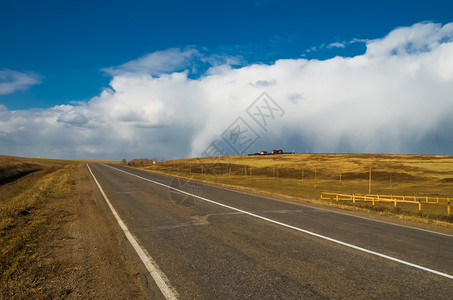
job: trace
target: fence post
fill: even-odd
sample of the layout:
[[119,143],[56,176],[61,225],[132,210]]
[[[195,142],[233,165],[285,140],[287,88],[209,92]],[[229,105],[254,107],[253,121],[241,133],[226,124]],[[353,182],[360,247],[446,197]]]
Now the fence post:
[[427,194],[426,198],[426,202],[429,202],[429,198]]
[[352,196],[353,202],[354,205],[355,203],[355,194],[354,192]]
[[317,168],[315,168],[314,177],[314,187],[316,190],[317,186]]
[[336,201],[338,204],[339,199],[338,192],[336,195]]
[[421,200],[419,200],[419,209],[418,209],[420,213],[421,211]]
[[447,206],[447,214],[450,215],[451,213],[450,201],[448,199]]
[[279,169],[280,168],[276,167],[276,184],[278,187],[279,183],[279,179],[278,181],[279,175]]
[[394,206],[395,210],[397,206],[397,201],[398,200],[394,199]]

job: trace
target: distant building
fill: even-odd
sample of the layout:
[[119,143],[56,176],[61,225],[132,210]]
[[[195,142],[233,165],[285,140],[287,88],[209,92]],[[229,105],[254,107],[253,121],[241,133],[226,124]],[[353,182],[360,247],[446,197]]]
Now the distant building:
[[136,159],[133,159],[130,161],[128,163],[129,166],[143,166],[151,164],[155,164],[156,160],[157,159],[140,158]]
[[292,154],[295,152],[284,152],[282,151],[284,150],[280,149],[275,150],[275,149],[270,152],[263,150],[262,150],[259,152],[254,153],[250,154],[248,154],[249,156],[258,155],[270,155],[287,154]]

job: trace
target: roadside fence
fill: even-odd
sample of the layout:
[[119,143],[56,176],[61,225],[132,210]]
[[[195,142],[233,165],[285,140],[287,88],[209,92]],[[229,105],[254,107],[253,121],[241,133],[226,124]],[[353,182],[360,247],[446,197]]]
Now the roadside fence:
[[409,196],[393,195],[365,194],[346,194],[325,192],[321,192],[321,200],[333,200],[337,202],[342,201],[350,201],[355,204],[357,202],[371,202],[373,206],[377,203],[382,202],[389,202],[394,204],[394,208],[397,208],[398,203],[407,203],[418,204],[418,211],[421,212],[422,211],[422,207],[426,207],[426,205],[437,205],[446,206],[447,215],[451,215],[451,201],[453,198],[446,198],[426,196],[418,196],[414,195]]

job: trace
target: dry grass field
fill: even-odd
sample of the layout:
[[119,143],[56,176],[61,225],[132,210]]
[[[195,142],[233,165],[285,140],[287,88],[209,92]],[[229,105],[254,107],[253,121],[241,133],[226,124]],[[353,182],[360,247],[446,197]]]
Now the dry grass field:
[[4,297],[8,298],[8,294],[3,294],[14,289],[22,289],[16,284],[26,278],[33,278],[27,271],[31,265],[36,264],[39,258],[34,251],[34,249],[39,240],[47,238],[47,231],[57,223],[58,216],[46,213],[45,208],[47,203],[53,199],[69,194],[71,187],[70,171],[74,164],[58,160],[26,159],[1,156],[0,161],[0,270],[0,289]]
[[[319,201],[321,192],[328,192],[365,194],[369,193],[370,184],[369,180],[371,171],[371,194],[376,194],[433,197],[453,197],[453,156],[427,155],[388,155],[366,154],[286,154],[282,155],[250,156],[213,157],[165,161],[152,165],[144,166],[145,169],[190,178],[197,180],[251,189],[258,191],[312,201]],[[391,203],[379,203],[374,207],[363,203],[359,203],[354,206],[392,214],[405,214],[451,222],[453,221],[452,215],[448,216],[445,205],[424,205],[421,213],[418,213],[418,204],[399,204],[396,211]],[[343,202],[342,205],[353,205],[348,202]]]

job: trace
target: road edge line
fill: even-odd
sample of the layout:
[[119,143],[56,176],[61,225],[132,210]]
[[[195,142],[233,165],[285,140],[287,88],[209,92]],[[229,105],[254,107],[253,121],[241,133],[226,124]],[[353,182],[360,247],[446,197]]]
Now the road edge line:
[[177,292],[171,285],[168,279],[161,269],[147,251],[147,250],[140,246],[140,245],[136,239],[129,230],[125,223],[122,220],[117,212],[112,205],[88,164],[86,165],[92,176],[96,184],[109,207],[117,222],[121,228],[126,237],[142,261],[162,293],[166,299],[178,299],[179,296]]

